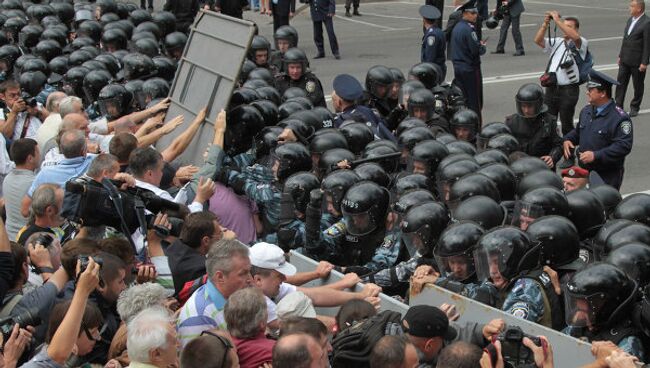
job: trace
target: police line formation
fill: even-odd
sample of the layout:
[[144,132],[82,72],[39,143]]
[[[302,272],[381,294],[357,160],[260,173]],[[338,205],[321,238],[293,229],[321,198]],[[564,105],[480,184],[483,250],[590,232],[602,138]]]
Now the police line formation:
[[[555,117],[547,113],[542,86],[528,83],[519,89],[516,99],[517,112],[501,122],[480,123],[479,114],[468,108],[462,88],[444,81],[445,71],[437,64],[425,62],[414,65],[405,77],[399,69],[373,65],[366,74],[365,88],[350,74],[334,78],[332,101],[335,114],[326,107],[322,84],[309,69],[309,59],[298,47],[298,34],[292,26],[282,26],[274,33],[275,49],[264,36],[255,35],[226,112],[227,125],[224,149],[227,160],[213,169],[215,179],[258,203],[265,224],[262,239],[288,251],[294,249],[316,260],[326,260],[383,288],[383,292],[406,300],[410,278],[417,269],[435,276],[435,284],[514,315],[587,340],[610,340],[642,360],[650,338],[650,306],[646,296],[650,279],[650,195],[635,194],[623,199],[618,191],[622,180],[604,175],[598,181],[593,174],[620,169],[631,146],[631,131],[624,133],[627,150],[612,151],[588,164],[580,161],[580,141],[588,121],[562,137],[557,133]],[[175,15],[161,10],[152,14],[132,4],[103,0],[91,4],[67,1],[35,2],[4,0],[1,4],[0,62],[1,78],[19,80],[23,100],[44,104],[48,94],[56,90],[82,98],[90,119],[105,117],[112,120],[165,99],[188,36],[176,30]],[[601,91],[611,89],[611,79],[593,71],[588,85]],[[573,141],[577,153],[564,154],[563,141]],[[609,142],[597,141],[589,149],[606,149]]]

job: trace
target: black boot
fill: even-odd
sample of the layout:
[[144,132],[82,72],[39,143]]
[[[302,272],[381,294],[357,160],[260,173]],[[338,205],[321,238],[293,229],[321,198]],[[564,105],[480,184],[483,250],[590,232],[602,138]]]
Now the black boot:
[[350,8],[346,7],[346,11],[345,16],[347,17],[351,17]]
[[357,16],[361,16],[361,15],[358,10],[358,6],[357,8],[354,8],[353,15]]

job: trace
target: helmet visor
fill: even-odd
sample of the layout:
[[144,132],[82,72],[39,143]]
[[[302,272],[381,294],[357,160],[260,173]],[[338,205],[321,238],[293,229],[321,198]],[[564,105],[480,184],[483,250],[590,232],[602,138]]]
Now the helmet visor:
[[544,105],[542,100],[534,101],[525,101],[517,100],[516,104],[517,110],[518,115],[524,118],[533,118],[538,116],[543,110]]
[[512,254],[512,247],[498,244],[490,244],[490,245],[482,247],[474,251],[474,262],[476,269],[476,273],[479,281],[490,281],[498,288],[503,287],[507,282],[503,275],[503,274],[507,269],[507,264],[508,260]]
[[524,231],[528,228],[529,224],[533,222],[536,219],[544,216],[544,208],[541,206],[521,201],[517,201],[513,214],[512,221],[512,225],[518,227]]
[[[577,327],[589,327],[595,325],[598,312],[606,302],[607,298],[604,293],[598,293],[587,296],[575,294],[568,290],[564,290],[565,308],[565,318],[568,326]],[[564,288],[569,289],[570,287]]]
[[342,188],[335,188],[324,190],[322,204],[322,213],[328,213],[333,216],[337,218],[341,218],[341,209],[340,205],[344,192]]
[[433,114],[433,106],[415,105],[411,103],[408,107],[409,116],[419,119],[426,122],[432,118]]
[[110,119],[114,119],[120,117],[122,112],[121,99],[118,97],[114,97],[112,98],[99,100],[98,103],[101,114],[105,116]]
[[459,140],[469,142],[473,142],[475,139],[476,135],[476,131],[475,127],[468,126],[464,125],[460,125],[460,126],[457,125],[452,127],[452,131],[455,137]]
[[450,194],[451,188],[455,181],[451,180],[437,179],[436,182],[436,187],[440,200],[444,202],[445,203],[449,204],[450,198]]
[[476,142],[477,152],[482,152],[488,149],[487,144],[488,146],[489,138],[485,137],[480,134],[479,133],[476,137]]
[[402,233],[402,240],[408,251],[410,256],[414,256],[418,252],[421,254],[427,254],[426,249],[425,242],[422,237],[417,230],[409,233]]
[[345,222],[347,226],[348,233],[355,236],[361,236],[369,234],[373,231],[378,228],[377,218],[376,220],[369,210],[368,211],[357,213],[349,213],[343,207],[342,212]]
[[474,260],[472,256],[468,254],[457,254],[459,255],[445,256],[435,256],[436,262],[439,267],[442,274],[455,281],[462,281],[467,279],[476,273],[474,264]]

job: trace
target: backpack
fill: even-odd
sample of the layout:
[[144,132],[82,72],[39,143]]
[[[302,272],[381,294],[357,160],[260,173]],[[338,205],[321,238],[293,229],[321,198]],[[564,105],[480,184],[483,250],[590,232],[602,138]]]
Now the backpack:
[[352,326],[336,335],[332,342],[333,349],[332,366],[344,368],[364,368],[369,367],[369,360],[372,349],[381,338],[386,335],[400,335],[403,333],[401,327],[401,315],[397,312],[385,310],[376,315],[356,323]]
[[588,48],[584,59],[582,57],[579,51],[576,47],[575,43],[571,42],[567,43],[567,47],[571,53],[576,64],[579,70],[579,84],[585,83],[589,78],[589,74],[593,67],[594,63],[592,54]]

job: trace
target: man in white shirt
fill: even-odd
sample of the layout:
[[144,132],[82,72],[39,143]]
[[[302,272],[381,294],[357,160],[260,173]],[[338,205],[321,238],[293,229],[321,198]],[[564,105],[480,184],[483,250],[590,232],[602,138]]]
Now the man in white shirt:
[[0,84],[0,99],[5,102],[7,108],[0,110],[0,130],[5,137],[12,140],[24,138],[32,138],[36,136],[36,133],[42,124],[42,120],[48,116],[47,110],[41,105],[37,103],[31,106],[21,97],[21,91],[20,86],[16,81],[9,80]]
[[[579,20],[573,17],[561,18],[557,11],[550,11],[546,14],[542,25],[535,36],[535,43],[551,56],[547,68],[549,73],[555,73],[557,80],[557,85],[546,87],[544,103],[547,105],[549,114],[559,116],[562,124],[562,136],[574,129],[573,122],[575,107],[579,98],[579,69],[574,59],[571,49],[576,49],[582,58],[586,58],[588,46],[588,41],[579,34]],[[550,39],[544,37],[552,19],[565,36]]]
[[46,103],[46,108],[50,113],[48,117],[43,122],[36,133],[35,139],[40,147],[44,147],[45,143],[50,139],[56,137],[60,127],[62,120],[59,110],[60,102],[66,97],[65,93],[57,91],[58,92],[52,92],[48,97]]

